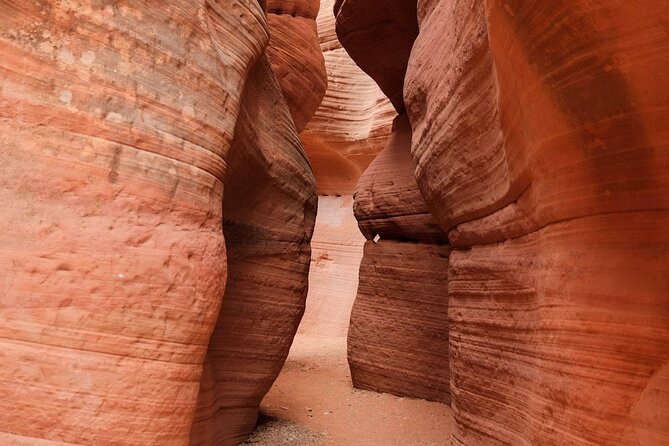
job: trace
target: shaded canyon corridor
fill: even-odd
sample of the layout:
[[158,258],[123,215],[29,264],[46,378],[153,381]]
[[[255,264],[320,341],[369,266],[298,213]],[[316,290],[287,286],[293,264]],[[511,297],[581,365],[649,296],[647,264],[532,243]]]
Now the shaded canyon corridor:
[[[669,446],[669,1],[659,0],[0,0],[0,446],[108,445],[231,446],[247,440],[266,445]],[[255,435],[259,411],[280,417],[290,403],[302,412],[292,415],[285,438]]]

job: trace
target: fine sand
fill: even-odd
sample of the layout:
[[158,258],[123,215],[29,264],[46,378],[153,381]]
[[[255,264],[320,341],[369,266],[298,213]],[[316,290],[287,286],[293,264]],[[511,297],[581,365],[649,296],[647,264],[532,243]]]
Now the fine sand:
[[261,414],[257,431],[245,444],[264,446],[439,446],[448,445],[451,429],[451,411],[447,405],[360,390],[352,388],[346,357],[346,337],[328,338],[310,334],[300,334],[296,338],[283,370],[261,405]]

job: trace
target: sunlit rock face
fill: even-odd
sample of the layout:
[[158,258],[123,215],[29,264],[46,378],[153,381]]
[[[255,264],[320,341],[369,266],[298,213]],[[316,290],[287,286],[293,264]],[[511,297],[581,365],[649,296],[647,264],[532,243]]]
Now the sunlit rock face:
[[317,219],[311,244],[312,250],[312,257],[309,275],[309,290],[305,313],[298,332],[302,334],[330,337],[343,337],[347,335],[352,306],[357,292],[359,267],[362,258],[365,239],[360,232],[352,210],[353,199],[351,195],[338,197],[334,196],[319,196]]
[[609,2],[590,0],[543,2],[419,1],[420,32],[409,62],[404,95],[413,130],[412,148],[418,183],[428,205],[453,245],[448,273],[451,383],[456,428],[452,439],[456,445],[518,444],[649,445],[669,443],[669,384],[666,364],[669,357],[669,277],[665,271],[669,260],[669,154],[667,150],[669,89],[664,81],[669,74],[669,39],[663,19],[669,16],[669,6],[665,1]]
[[272,64],[272,69],[277,77],[295,124],[297,131],[301,132],[319,107],[325,94],[327,82],[323,53],[320,48],[316,20],[319,10],[319,0],[267,0],[267,20],[270,31],[270,42],[268,48],[268,55]]
[[325,58],[328,81],[328,87],[322,103],[312,119],[300,135],[306,148],[316,179],[320,195],[350,195],[360,175],[385,145],[395,113],[391,104],[371,78],[356,66],[337,39],[335,32],[335,18],[333,14],[334,0],[322,0],[317,20],[321,49]]
[[[252,407],[259,399],[283,361],[303,307],[315,206],[315,186],[283,98],[263,53],[269,37],[264,13],[256,0],[166,2],[154,8],[143,2],[0,2],[0,136],[0,224],[0,264],[4,265],[0,288],[0,394],[0,444],[140,444],[185,445],[223,430],[222,438],[204,444],[223,444],[255,415],[226,419],[227,424],[194,428],[203,437],[191,437],[201,385],[200,407],[226,406],[234,399]],[[281,321],[282,329],[244,343],[230,355],[226,336],[238,329],[248,338],[263,326],[248,327],[245,314],[270,315]],[[229,393],[226,383],[240,373],[259,371],[251,381]],[[255,280],[255,274],[279,270],[284,274],[270,284]],[[216,369],[227,353],[245,369]],[[266,182],[248,185],[251,165],[253,178],[266,178]],[[219,315],[227,276],[228,282],[223,313]],[[253,86],[253,94],[243,93],[245,84]],[[275,263],[265,261],[267,255],[276,256]],[[260,353],[263,361],[249,360]],[[246,298],[252,287],[254,300]],[[202,377],[206,354],[207,373]]]

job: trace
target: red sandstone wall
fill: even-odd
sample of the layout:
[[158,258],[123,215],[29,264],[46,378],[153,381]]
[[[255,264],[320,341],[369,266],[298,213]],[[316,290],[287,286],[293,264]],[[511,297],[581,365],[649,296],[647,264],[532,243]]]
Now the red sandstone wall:
[[360,268],[358,292],[352,309],[348,340],[348,357],[353,384],[360,388],[444,402],[449,402],[448,332],[448,298],[447,287],[449,247],[445,244],[446,236],[429,212],[417,187],[410,150],[411,130],[406,115],[400,115],[395,119],[389,143],[360,178],[354,196],[354,212],[361,231],[367,239]]
[[234,139],[229,154],[223,206],[228,265],[227,285],[218,319],[209,343],[197,410],[191,434],[191,445],[236,445],[254,431],[260,403],[281,370],[304,310],[308,283],[311,235],[314,227],[317,199],[314,180],[290,115],[282,100],[280,87],[274,78],[267,57],[263,55],[248,77]]
[[404,109],[403,87],[407,65],[413,43],[418,34],[417,9],[416,0],[370,1],[365,2],[357,0],[349,1],[339,0],[334,3],[334,13],[336,17],[336,30],[338,39],[351,57],[362,70],[375,80],[383,92],[390,100],[398,113],[402,113]]
[[[352,311],[348,340],[348,358],[354,386],[361,388],[445,402],[449,401],[448,332],[447,312],[448,306],[447,285],[449,248],[446,244],[447,237],[429,211],[417,186],[411,154],[412,133],[402,97],[404,77],[411,48],[418,31],[415,1],[378,2],[346,1],[335,3],[336,27],[338,36],[355,62],[377,82],[401,114],[395,118],[390,139],[385,147],[359,179],[354,194],[354,211],[361,231],[368,240],[361,265],[358,292]],[[378,237],[382,240],[378,243],[372,242]]]
[[[404,99],[413,132],[411,147],[417,182],[426,204],[453,245],[448,271],[449,327],[452,404],[456,427],[452,440],[459,445],[563,445],[669,445],[669,383],[666,364],[669,359],[669,274],[669,202],[668,113],[669,38],[664,18],[669,17],[669,4],[656,0],[636,2],[588,0],[547,2],[431,0],[416,3],[420,34],[413,45],[404,84]],[[377,69],[384,42],[397,38],[379,18],[396,7],[388,4],[380,10],[363,1],[339,1],[338,31],[358,63],[388,92],[397,90],[387,85],[398,74]],[[393,203],[362,217],[362,225],[402,208],[401,203]],[[369,302],[366,313],[387,318],[390,306],[380,299]],[[357,335],[356,349],[362,352],[370,333]],[[371,294],[391,293],[391,283]],[[351,324],[362,329],[373,317]],[[361,24],[378,24],[376,34]],[[372,57],[366,51],[371,45],[378,50]],[[361,278],[361,293],[370,284]],[[353,23],[365,32],[345,28]]]
[[[202,428],[203,438],[223,430],[221,444],[249,427],[255,405],[281,365],[302,311],[316,198],[312,175],[278,86],[265,61],[256,66],[269,39],[265,15],[255,0],[145,3],[131,0],[114,2],[0,2],[0,223],[4,229],[0,234],[0,356],[0,444],[142,444],[183,445],[189,442],[207,348],[209,353],[203,391],[224,408],[237,398],[249,409],[243,420],[229,417],[221,425]],[[227,355],[225,336],[243,328],[247,322],[236,315],[268,315],[271,307],[282,329],[252,326],[266,335],[233,352],[245,375],[260,369],[254,379],[232,392],[224,384],[242,371],[214,367]],[[278,270],[284,274],[270,284],[257,281],[255,274],[272,274]],[[247,297],[253,282],[257,296],[275,296],[272,302]],[[224,310],[216,325],[227,275],[229,279]],[[242,94],[250,72],[253,95]],[[265,357],[256,363],[248,359],[259,353]],[[267,178],[266,182],[248,183],[254,178]],[[261,200],[264,193],[277,201]]]
[[267,52],[274,72],[279,82],[298,133],[302,131],[319,107],[325,94],[328,81],[323,54],[320,47],[316,20],[320,6],[320,0],[267,0],[267,19],[270,30],[270,40]]
[[447,245],[441,245],[382,239],[377,243],[367,240],[361,265],[358,292],[352,309],[348,340],[348,359],[354,386],[359,388],[446,403],[450,402],[449,373],[447,272],[450,249]]
[[669,73],[667,54],[669,39],[661,18],[669,15],[668,4],[658,1],[496,2],[430,2],[421,9],[420,34],[413,48],[404,93],[414,132],[413,149],[418,182],[429,205],[455,247],[450,260],[449,301],[453,406],[456,424],[454,444],[504,444],[655,445],[669,442],[667,371],[669,326],[668,240],[667,111],[669,92],[663,80]]

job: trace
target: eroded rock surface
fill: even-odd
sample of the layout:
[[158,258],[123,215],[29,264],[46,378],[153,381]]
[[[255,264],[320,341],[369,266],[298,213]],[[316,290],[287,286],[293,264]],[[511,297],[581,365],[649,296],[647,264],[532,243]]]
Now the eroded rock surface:
[[667,313],[664,293],[667,289],[666,254],[661,252],[669,242],[667,231],[657,232],[655,228],[668,226],[667,213],[622,214],[588,217],[558,223],[528,235],[496,245],[476,246],[470,251],[455,250],[451,255],[449,287],[452,386],[455,421],[454,443],[459,445],[511,443],[522,444],[598,444],[651,445],[667,443],[667,404],[666,343]]
[[319,0],[267,0],[267,19],[270,30],[270,42],[268,48],[268,56],[272,63],[272,68],[278,79],[298,132],[301,132],[319,107],[324,97],[327,85],[327,77],[323,54],[320,48],[316,20],[319,10]]
[[[2,233],[0,237],[0,357],[0,444],[189,444],[207,347],[211,365],[228,353],[241,368],[207,371],[205,383],[241,375],[253,377],[234,391],[211,385],[212,400],[224,407],[231,399],[252,406],[280,366],[302,310],[315,205],[314,183],[285,105],[266,60],[254,68],[269,39],[264,13],[256,0],[163,2],[155,8],[138,1],[0,2],[0,192]],[[210,344],[228,275],[223,335],[240,329],[252,341],[240,342],[238,350],[226,351],[218,327]],[[282,327],[248,327],[247,314],[275,316]],[[226,417],[222,445],[242,424],[248,429],[248,418]],[[252,287],[254,299],[270,293],[257,274],[278,274],[271,282],[273,301],[247,299]],[[256,99],[242,105],[242,91],[252,68]],[[260,105],[268,116],[258,123],[259,112],[253,114],[254,129],[248,129],[249,114]],[[223,231],[224,186],[232,195],[225,199],[228,269]],[[263,177],[268,181],[248,186],[248,180]],[[276,201],[260,200],[264,193]]]
[[444,245],[381,239],[378,243],[367,240],[361,265],[358,291],[352,311],[348,339],[348,358],[353,384],[359,388],[448,403],[450,399],[449,383],[448,312],[447,274],[450,248]]
[[356,187],[355,194],[354,211],[360,230],[367,239],[372,240],[377,234],[383,239],[403,240],[442,243],[447,242],[447,235],[441,229],[429,211],[421,195],[416,182],[410,148],[412,133],[406,114],[401,114],[394,120],[392,133],[386,148],[378,155],[361,177]]
[[[667,2],[648,0],[638,4],[589,0],[550,3],[434,0],[416,2],[420,33],[413,46],[404,83],[404,99],[413,132],[411,147],[417,183],[429,209],[453,246],[448,268],[449,325],[452,400],[456,425],[454,445],[510,444],[649,445],[669,443],[669,423],[665,415],[669,397],[666,364],[669,359],[668,254],[669,183],[667,146],[669,90],[661,80],[669,74],[669,38],[662,18],[669,16]],[[380,244],[366,246],[359,293],[353,312],[349,343],[354,381],[364,365],[355,357],[366,357],[365,366],[372,369],[370,383],[387,382],[391,374],[380,374],[377,365],[392,357],[367,324],[393,326],[389,321],[403,305],[387,302],[401,284],[379,282],[378,276],[399,277],[405,270],[386,272],[381,253],[390,236],[410,239],[416,228],[399,210],[410,206],[402,198],[403,172],[383,182],[382,163],[390,164],[390,153],[383,152],[361,179],[356,192],[356,212],[366,237],[381,234]],[[357,62],[392,96],[396,97],[399,64],[380,57],[385,43],[400,35],[382,19],[393,11],[394,5],[348,0],[336,4],[339,35]],[[409,260],[407,271],[417,265]],[[399,366],[389,360],[388,369]]]
[[310,243],[316,212],[315,183],[296,131],[266,57],[264,55],[253,69],[247,81],[234,139],[228,158],[228,173],[225,180],[224,217],[224,230],[228,255],[228,279],[218,320],[210,340],[191,439],[191,445],[235,445],[253,432],[260,403],[281,370],[304,310],[311,252]]
[[338,0],[333,7],[336,18],[336,31],[338,38],[348,53],[358,66],[374,79],[399,113],[404,112],[403,87],[407,65],[413,43],[418,34],[417,11],[416,0],[369,1],[353,0],[346,1]]
[[669,38],[661,18],[669,15],[667,2],[649,0],[640,3],[592,1],[534,3],[459,1],[419,2],[420,34],[413,48],[405,85],[405,98],[414,133],[412,148],[418,182],[429,207],[457,249],[450,255],[449,300],[453,405],[456,424],[454,445],[512,444],[645,445],[669,443],[669,423],[665,415],[669,392],[665,365],[669,359],[669,282],[665,270],[669,260],[667,232],[669,214],[667,128],[669,90],[663,80],[669,73]]
[[395,113],[391,104],[371,78],[356,66],[337,39],[335,31],[335,18],[333,14],[334,0],[322,0],[317,20],[321,48],[324,54],[328,80],[328,86],[323,102],[301,135],[316,177],[319,193],[323,195],[350,195],[360,175],[385,145],[390,132],[391,123]]
[[448,304],[447,281],[449,247],[445,244],[447,236],[439,227],[427,208],[416,183],[410,150],[411,131],[406,114],[395,119],[391,136],[387,146],[372,163],[356,185],[354,211],[361,231],[367,240],[361,265],[358,291],[352,311],[348,339],[348,356],[353,383],[356,387],[442,402],[449,402],[448,329]]
[[[360,284],[351,315],[351,324],[348,335],[348,357],[353,383],[356,387],[443,402],[449,402],[447,266],[450,249],[446,244],[448,236],[439,226],[427,207],[416,182],[411,151],[412,132],[407,115],[402,113],[394,118],[391,137],[384,149],[369,166],[357,183],[354,195],[354,212],[362,233],[368,239],[360,269]],[[337,34],[352,57],[380,86],[398,111],[404,111],[403,84],[410,50],[418,31],[416,4],[408,1],[368,2],[354,0],[335,3]]]

